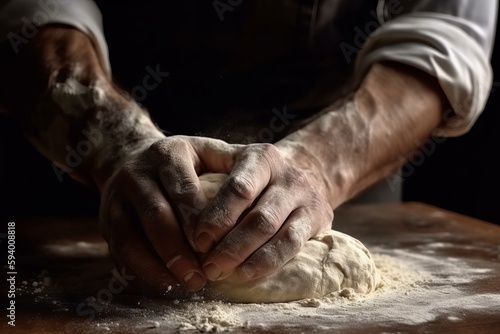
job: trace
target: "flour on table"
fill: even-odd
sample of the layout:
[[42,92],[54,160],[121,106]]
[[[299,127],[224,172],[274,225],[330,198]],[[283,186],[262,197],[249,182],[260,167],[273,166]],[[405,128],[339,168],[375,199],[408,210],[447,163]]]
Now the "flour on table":
[[[366,294],[375,290],[381,284],[381,278],[371,255],[364,245],[359,241],[343,233],[331,230],[308,241],[297,255],[276,272],[263,278],[246,282],[241,282],[236,273],[223,280],[210,283],[204,291],[206,297],[226,300],[236,302],[283,302],[313,298],[321,298],[331,293],[343,290],[355,293]],[[208,200],[213,198],[228,175],[215,173],[200,175],[200,182]]]

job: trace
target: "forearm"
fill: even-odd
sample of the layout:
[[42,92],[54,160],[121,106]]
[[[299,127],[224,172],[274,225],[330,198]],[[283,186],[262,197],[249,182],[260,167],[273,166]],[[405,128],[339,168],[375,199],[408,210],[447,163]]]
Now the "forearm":
[[398,167],[419,145],[440,124],[446,105],[445,99],[435,79],[415,69],[401,65],[391,64],[376,64],[370,70],[353,96],[340,107],[326,112],[302,128],[283,139],[278,145],[286,150],[301,151],[310,164],[312,163],[327,187],[327,195],[333,208],[337,207],[374,183],[383,178]]
[[84,183],[102,186],[109,175],[124,158],[164,136],[153,124],[145,111],[140,108],[127,94],[115,86],[104,70],[94,46],[89,38],[78,30],[61,26],[47,26],[13,59],[1,68],[2,76],[0,80],[1,104],[11,117],[18,121],[27,137],[40,152],[57,165],[70,172],[70,176]]

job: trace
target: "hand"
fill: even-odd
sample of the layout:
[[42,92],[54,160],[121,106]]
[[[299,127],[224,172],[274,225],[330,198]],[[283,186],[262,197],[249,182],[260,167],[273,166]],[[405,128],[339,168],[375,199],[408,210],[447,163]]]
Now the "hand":
[[[206,279],[197,256],[190,246],[200,251],[206,251],[214,247],[206,259],[204,269],[210,279],[214,279],[209,269],[211,263],[221,267],[223,271],[219,278],[229,275],[239,267],[243,279],[261,277],[278,268],[294,256],[308,239],[330,226],[333,215],[312,169],[301,169],[296,165],[305,166],[305,160],[300,164],[291,156],[285,157],[278,148],[270,144],[240,145],[230,145],[222,141],[207,138],[174,136],[159,141],[121,167],[104,187],[101,208],[101,223],[103,234],[109,244],[110,252],[117,262],[139,277],[139,283],[148,290],[175,293],[183,290],[196,291],[205,285]],[[197,176],[206,172],[224,172],[230,175],[213,202],[202,212],[207,203]],[[249,268],[255,268],[255,276],[249,275]],[[211,236],[214,241],[207,243],[206,235]]]
[[327,200],[325,185],[314,164],[314,160],[306,153],[283,141],[276,146],[269,144],[254,144],[238,149],[234,158],[235,163],[228,178],[216,196],[203,213],[195,232],[195,244],[200,251],[209,252],[209,256],[205,259],[203,268],[209,280],[221,280],[236,271],[242,281],[254,279],[268,275],[286,263],[299,251],[308,239],[331,227],[333,216],[332,208]]
[[[14,52],[18,49],[9,49],[2,53],[2,60],[0,64],[0,91],[4,94],[0,96],[2,106],[7,110],[10,115],[24,122],[35,122],[31,118],[43,118],[27,115],[35,109],[40,109],[40,101],[46,92],[57,83],[64,82],[69,76],[74,76],[84,85],[97,80],[104,84],[108,78],[103,61],[94,45],[91,38],[77,29],[65,25],[53,24],[48,24],[39,28],[39,32],[26,44],[21,44],[19,52]],[[52,110],[47,110],[51,115],[45,115],[43,123],[47,123],[54,118],[56,111]]]
[[228,144],[222,141],[207,138],[172,136],[158,141],[136,156],[128,160],[108,181],[103,187],[100,215],[101,230],[109,245],[110,252],[115,261],[137,277],[135,282],[149,292],[178,293],[184,290],[195,291],[203,287],[206,281],[197,256],[190,246],[186,235],[193,235],[196,222],[201,210],[207,204],[197,176],[207,171],[227,172],[232,168],[234,152],[241,146]]

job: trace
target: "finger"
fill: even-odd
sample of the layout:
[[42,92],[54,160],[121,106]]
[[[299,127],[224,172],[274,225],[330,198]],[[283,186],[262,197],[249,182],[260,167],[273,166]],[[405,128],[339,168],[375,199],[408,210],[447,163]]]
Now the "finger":
[[248,257],[274,237],[288,217],[297,207],[297,201],[293,200],[291,195],[288,200],[282,200],[286,198],[283,187],[270,186],[258,200],[254,207],[248,212],[240,223],[231,230],[215,248],[205,260],[203,269],[209,280],[218,280],[223,279],[235,271],[237,267],[243,263]]
[[152,155],[162,157],[159,170],[159,177],[164,188],[167,192],[170,201],[192,247],[196,249],[194,241],[194,231],[202,211],[207,205],[207,200],[201,187],[198,176],[206,171],[215,172],[221,171],[227,173],[233,164],[235,153],[241,146],[235,145],[230,145],[222,141],[208,138],[175,136],[152,147]]
[[172,286],[177,287],[178,283],[177,279],[170,273],[149,243],[139,223],[138,223],[131,207],[127,211],[124,206],[117,202],[112,204],[110,211],[110,215],[108,241],[111,254],[120,267],[126,268],[121,277],[125,282],[140,286],[145,290],[154,291],[158,293],[166,293],[170,291]]
[[193,238],[194,228],[197,222],[202,209],[207,205],[206,200],[198,178],[198,174],[200,169],[200,162],[191,144],[187,140],[172,137],[172,140],[158,142],[152,145],[148,153],[151,159],[158,168],[158,177],[168,198],[189,241],[194,248]]
[[157,183],[147,178],[131,189],[131,197],[130,197],[146,235],[156,252],[163,261],[168,269],[187,290],[194,291],[201,289],[205,285],[206,280],[195,255],[189,246],[181,227],[178,222],[170,205],[165,198]]
[[199,137],[187,137],[192,144],[197,156],[200,160],[202,171],[209,172],[220,172],[229,174],[233,168],[238,154],[247,146],[236,144],[229,144],[221,140],[211,138]]
[[215,197],[201,215],[195,234],[195,242],[198,250],[202,252],[208,252],[233,228],[246,209],[250,207],[254,201],[269,184],[272,176],[270,165],[264,161],[256,150],[246,150],[235,164],[231,173]]
[[236,271],[240,279],[244,281],[260,278],[271,274],[280,268],[293,258],[302,248],[306,242],[320,231],[319,225],[313,222],[314,215],[303,207],[293,212],[288,218],[283,226],[271,240],[252,254]]
[[169,298],[176,298],[187,297],[186,291],[180,287],[180,284],[172,277],[172,284],[168,286],[166,290],[157,286],[165,282],[161,282],[156,284],[151,282],[147,283],[142,277],[142,275],[138,274],[127,265],[125,263],[121,258],[117,251],[110,249],[110,256],[115,264],[116,274],[114,272],[114,276],[117,281],[131,293],[141,293],[145,295],[156,296],[160,295]]
[[[193,239],[194,231],[203,208],[207,205],[207,200],[205,196],[198,177],[193,165],[193,161],[189,158],[176,156],[171,156],[172,160],[175,160],[175,163],[164,163],[159,169],[158,173],[161,184],[166,193],[174,211],[183,229],[188,242],[195,248],[195,244]],[[176,155],[179,153],[173,153]]]
[[315,204],[307,206],[303,206],[291,213],[283,226],[273,238],[265,245],[252,254],[242,265],[238,267],[237,271],[241,280],[246,280],[255,279],[269,275],[285,264],[297,254],[308,240],[317,235],[331,228],[333,219],[333,212],[327,203],[312,194],[312,200]]

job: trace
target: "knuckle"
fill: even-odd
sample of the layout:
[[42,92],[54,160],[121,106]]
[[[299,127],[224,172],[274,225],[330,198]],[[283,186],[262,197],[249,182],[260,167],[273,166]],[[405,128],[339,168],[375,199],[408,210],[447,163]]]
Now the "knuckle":
[[155,142],[149,147],[148,152],[149,153],[153,154],[154,156],[166,153],[169,149],[169,147],[168,143],[164,140],[160,140]]
[[257,269],[257,273],[255,277],[256,278],[264,276],[273,272],[276,270],[286,262],[285,258],[281,252],[276,249],[279,247],[271,246],[264,246],[254,253],[251,258],[246,262],[250,264],[253,263]]
[[291,224],[285,233],[284,238],[289,246],[291,252],[295,254],[295,253],[299,252],[304,245],[310,234],[311,229],[310,225],[303,222],[302,224]]
[[276,165],[280,160],[281,162],[281,156],[280,152],[276,146],[272,144],[266,143],[264,144],[259,144],[258,149],[260,155],[272,166]]
[[256,188],[254,184],[245,176],[238,175],[236,176],[231,176],[227,185],[230,191],[237,196],[244,199],[248,200],[252,200],[256,194]]
[[302,171],[297,169],[292,169],[289,173],[289,181],[291,186],[293,186],[303,188],[307,186],[308,186],[309,182],[308,178],[305,172]]
[[318,193],[311,189],[309,199],[310,206],[313,214],[315,213],[316,214],[325,212],[325,208],[327,207],[329,208],[330,206],[326,204],[326,202],[322,197],[318,195]]
[[268,210],[260,210],[257,215],[255,227],[259,234],[266,237],[270,237],[274,236],[278,229],[278,226],[280,226],[280,222],[278,217],[275,212]]
[[[152,144],[147,153],[149,164],[153,165],[158,171],[161,177],[165,177],[168,179],[173,175],[179,175],[182,170],[183,161],[192,157],[193,153],[193,148],[186,139],[171,139],[167,140],[163,140]],[[177,180],[173,180],[177,182]]]
[[246,256],[242,250],[242,246],[241,242],[235,242],[235,240],[228,240],[224,239],[216,248],[214,253],[215,255],[213,259],[216,261],[219,261],[228,265],[233,264],[238,264],[242,263],[246,260]]
[[224,258],[224,261],[227,261],[227,263],[231,263],[231,262],[235,264],[239,264],[243,263],[246,259],[242,254],[243,253],[239,250],[228,250],[230,251],[225,251],[222,253]]
[[160,202],[154,201],[149,203],[145,206],[145,207],[142,214],[142,219],[143,223],[148,224],[153,224],[158,221],[161,216],[165,212],[166,208],[165,204],[164,204]]
[[223,211],[223,213],[215,217],[215,219],[210,223],[208,225],[213,227],[216,230],[228,232],[230,230],[235,226],[235,221],[229,217],[227,213]]
[[[138,174],[138,169],[134,162],[129,161],[124,164],[121,168],[117,174],[116,178],[120,181],[128,181],[134,179]],[[119,181],[118,184],[120,183]]]
[[161,161],[163,162],[175,159],[177,157],[182,154],[188,152],[190,146],[187,140],[183,138],[176,138],[170,137],[170,138],[157,141],[150,146],[147,152],[150,158],[154,159],[158,159],[158,157],[161,157]]
[[187,196],[189,196],[196,195],[201,189],[199,183],[189,178],[184,178],[183,180],[179,180],[177,184],[171,191],[171,196],[175,198],[183,198]]
[[262,153],[268,156],[279,156],[279,151],[276,146],[270,143],[262,143],[264,144],[259,144],[259,147]]
[[181,137],[171,137],[169,142],[169,146],[172,151],[182,152],[186,152],[186,150],[190,149],[191,145],[187,138]]
[[334,217],[334,213],[332,208],[330,204],[329,204],[327,200],[315,193],[314,194],[311,198],[312,202],[312,208],[310,208],[314,211],[311,213],[315,213],[321,217],[325,222],[327,224],[331,223]]
[[334,215],[333,209],[326,200],[322,200],[319,196],[315,195],[311,197],[311,205],[304,207],[306,216],[313,220],[320,229],[323,230],[332,226]]

